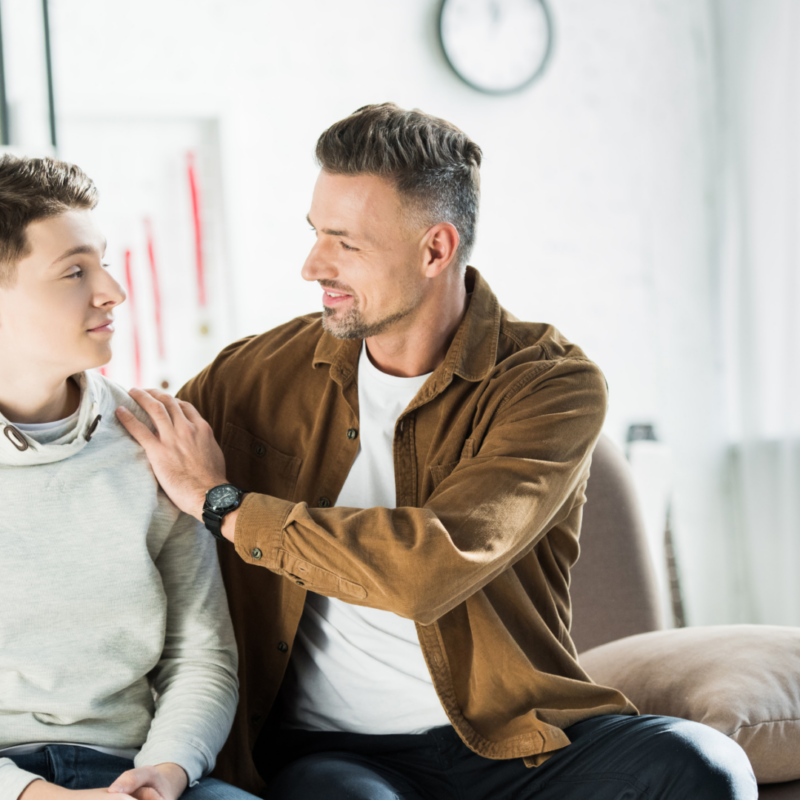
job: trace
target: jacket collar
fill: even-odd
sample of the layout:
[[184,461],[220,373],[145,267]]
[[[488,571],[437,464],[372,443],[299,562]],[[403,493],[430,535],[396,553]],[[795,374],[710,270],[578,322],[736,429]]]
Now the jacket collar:
[[102,384],[96,376],[90,373],[83,372],[73,376],[80,386],[81,394],[77,424],[70,432],[54,442],[42,445],[30,436],[18,430],[13,424],[0,414],[0,465],[11,466],[24,466],[57,462],[65,459],[81,451],[91,439],[100,421]]
[[[454,375],[473,382],[481,381],[489,375],[496,363],[501,315],[501,308],[497,299],[487,283],[474,267],[466,267],[465,286],[470,298],[467,310],[459,326],[443,361],[436,369],[426,385],[429,396],[445,388],[451,382]],[[324,330],[314,352],[313,364],[315,368],[322,364],[331,365],[331,378],[344,387],[355,377],[362,340],[339,340]]]

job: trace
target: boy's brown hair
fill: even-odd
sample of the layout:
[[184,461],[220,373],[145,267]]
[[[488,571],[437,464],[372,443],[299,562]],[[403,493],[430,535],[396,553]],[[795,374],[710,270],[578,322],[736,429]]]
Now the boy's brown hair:
[[474,245],[480,194],[480,168],[483,151],[465,133],[447,121],[417,110],[406,111],[391,102],[365,106],[331,126],[320,136],[316,146],[316,158],[321,168],[332,174],[349,175],[371,174],[387,178],[393,182],[398,192],[424,224],[432,225],[441,222],[449,222],[458,230],[460,239],[456,260],[460,269],[464,270]]
[[26,233],[27,226],[33,222],[60,214],[70,209],[93,209],[98,203],[98,192],[92,180],[77,166],[50,158],[20,158],[5,154],[0,159],[0,287],[13,286],[18,262],[31,252]]

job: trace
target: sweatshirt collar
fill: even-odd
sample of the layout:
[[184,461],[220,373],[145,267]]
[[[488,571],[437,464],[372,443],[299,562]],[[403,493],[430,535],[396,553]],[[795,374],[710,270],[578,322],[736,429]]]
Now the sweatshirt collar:
[[94,374],[83,372],[72,377],[78,382],[81,393],[77,425],[61,439],[43,445],[29,435],[21,431],[0,414],[0,466],[24,466],[58,462],[78,453],[90,442],[101,421],[101,383]]
[[[468,307],[448,350],[444,360],[434,372],[431,387],[434,392],[440,391],[451,382],[454,374],[470,382],[479,382],[489,375],[496,364],[501,314],[500,304],[488,284],[474,267],[467,267],[465,278],[466,292],[471,295]],[[340,340],[324,330],[315,350],[313,365],[327,364],[331,365],[331,377],[344,386],[356,375],[361,340]]]

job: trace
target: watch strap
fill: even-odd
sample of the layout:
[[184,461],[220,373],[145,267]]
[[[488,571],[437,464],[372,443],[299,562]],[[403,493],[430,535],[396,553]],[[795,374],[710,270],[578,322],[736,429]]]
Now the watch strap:
[[202,518],[206,528],[216,539],[221,540],[225,538],[222,533],[221,529],[224,518],[224,515],[220,515],[208,509],[204,509],[202,513]]

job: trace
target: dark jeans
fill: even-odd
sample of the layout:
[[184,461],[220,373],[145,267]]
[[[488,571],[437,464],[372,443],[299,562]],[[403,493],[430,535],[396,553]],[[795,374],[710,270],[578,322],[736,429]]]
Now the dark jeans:
[[635,800],[758,800],[757,784],[747,757],[738,744],[708,726],[668,717],[607,715],[583,721],[565,730],[572,742],[538,768],[526,768],[521,759],[501,761],[482,758],[467,748],[449,725],[416,735],[370,735],[300,731],[281,731],[275,754],[281,767],[266,796],[270,800],[472,800]]
[[[84,747],[68,745],[51,745],[37,753],[8,757],[20,768],[40,776],[49,782],[70,790],[81,789],[107,788],[122,773],[134,767],[133,761],[103,753]],[[195,787],[188,788],[181,797],[187,800],[255,800],[254,796],[215,779],[203,778]],[[108,794],[113,799],[114,795]]]

